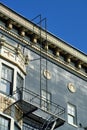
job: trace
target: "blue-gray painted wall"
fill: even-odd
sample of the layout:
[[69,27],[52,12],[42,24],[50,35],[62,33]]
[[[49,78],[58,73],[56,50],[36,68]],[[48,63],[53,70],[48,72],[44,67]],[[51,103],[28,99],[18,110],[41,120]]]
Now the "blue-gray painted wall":
[[[83,127],[87,126],[87,82],[81,78],[73,74],[59,66],[49,61],[47,63],[47,68],[51,74],[51,79],[47,80],[47,91],[51,93],[52,95],[52,101],[62,106],[66,109],[65,119],[66,121],[64,125],[58,128],[60,130],[76,130],[76,129],[80,130],[84,128],[81,128],[79,124],[82,124]],[[26,88],[30,89],[39,94],[40,92],[40,60],[33,60],[40,57],[32,51],[29,51],[30,56],[33,61],[30,61],[30,62],[27,68],[26,84]],[[77,126],[74,126],[67,123],[67,103],[70,103],[76,106],[77,114]],[[43,83],[44,81],[44,86],[43,84],[41,85],[42,89],[46,89],[45,85],[46,83],[46,79],[43,74],[43,70],[46,69],[46,61],[45,59],[41,59],[41,60],[43,64],[41,65],[42,71],[41,76],[42,74],[42,78],[41,79]],[[68,83],[73,83],[76,89],[76,92],[74,93],[70,92],[67,86],[68,86]]]
[[[62,106],[66,109],[65,119],[66,121],[64,125],[58,128],[60,130],[74,130],[79,129],[77,130],[82,130],[84,129],[79,126],[80,122],[81,123],[83,127],[87,126],[87,81],[75,75],[69,71],[68,71],[57,65],[52,62],[48,61],[47,63],[47,67],[51,74],[51,79],[47,80],[47,91],[49,91],[52,95],[52,101]],[[37,58],[41,58],[37,54],[29,50],[28,49],[29,58],[34,60],[30,61],[28,66],[27,67],[27,73],[25,81],[25,87],[37,93],[38,94],[40,94],[40,64],[40,60]],[[67,123],[67,103],[70,103],[76,106],[77,112],[77,127],[71,125]],[[43,75],[43,70],[46,69],[46,63],[45,59],[41,59],[43,60],[42,70],[41,72],[42,78],[41,78],[44,83],[45,84],[41,86],[43,88],[41,89],[46,89],[46,79]],[[73,83],[76,88],[76,92],[75,93],[71,93],[68,89],[67,87],[68,83]],[[14,45],[18,42],[14,40],[15,43],[11,42],[10,43]],[[37,59],[39,60],[35,60],[33,59]],[[7,41],[9,42],[8,38]],[[12,38],[11,40],[13,41]]]

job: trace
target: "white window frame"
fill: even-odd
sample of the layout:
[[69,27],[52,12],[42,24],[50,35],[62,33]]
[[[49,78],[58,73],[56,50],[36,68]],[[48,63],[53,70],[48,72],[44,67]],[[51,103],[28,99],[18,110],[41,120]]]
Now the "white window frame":
[[77,119],[76,110],[76,106],[69,103],[67,105],[68,120],[68,123],[74,125],[78,124],[77,123]]
[[41,90],[41,108],[45,110],[50,111],[51,107],[50,104],[51,106],[51,93],[50,93],[45,90]]
[[[13,87],[13,80],[14,72],[13,68],[12,68],[7,65],[2,63],[1,74],[1,87],[0,91],[1,91],[6,94],[8,95],[12,95]],[[7,70],[3,70],[3,66],[5,68],[7,68]],[[9,74],[9,71],[13,71],[11,72]],[[7,75],[10,74],[12,75]],[[3,72],[4,72],[4,73],[3,74]],[[9,77],[9,78],[8,79],[8,77]]]
[[4,116],[0,115],[0,130],[3,128],[6,130],[10,130],[10,126],[11,120],[8,118]]

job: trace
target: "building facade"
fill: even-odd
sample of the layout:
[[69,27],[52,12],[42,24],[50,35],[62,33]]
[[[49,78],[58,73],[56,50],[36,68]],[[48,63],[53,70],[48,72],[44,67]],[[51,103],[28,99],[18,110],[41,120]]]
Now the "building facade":
[[[83,53],[75,48],[71,46],[47,31],[46,28],[46,19],[42,19],[40,14],[39,17],[39,25],[36,25],[35,23],[28,20],[15,12],[4,5],[0,3],[0,130],[52,130],[56,129],[63,130],[87,130],[87,100],[86,102],[87,94],[87,55]],[[41,27],[43,21],[45,24],[45,28]]]

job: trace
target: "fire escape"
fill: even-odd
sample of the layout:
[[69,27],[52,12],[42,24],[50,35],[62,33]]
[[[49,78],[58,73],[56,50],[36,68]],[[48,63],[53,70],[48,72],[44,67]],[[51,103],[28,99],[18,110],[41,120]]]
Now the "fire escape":
[[[41,97],[41,93],[42,85],[45,84],[46,89],[47,91],[48,85],[47,87],[48,82],[46,78],[45,82],[44,84],[43,81],[42,76],[43,62],[42,47],[44,47],[46,53],[47,53],[48,47],[47,38],[46,23],[46,19],[41,19],[41,15],[39,15],[40,20],[39,24],[40,32],[40,60],[39,58],[40,62],[40,94],[37,94],[25,88],[19,88],[14,92],[13,93],[11,97],[9,96],[6,98],[12,98],[14,99],[14,103],[10,104],[4,111],[4,113],[12,116],[18,123],[21,119],[22,120],[31,126],[37,129],[42,130],[53,130],[63,125],[65,121],[64,118],[65,113],[65,109],[61,106],[56,104],[51,101],[45,100],[46,105],[49,101],[50,103],[50,109],[44,109],[41,105],[41,101],[44,101],[44,98]],[[42,41],[41,36],[41,24],[44,20],[45,22],[45,31],[44,29],[46,36],[44,37],[46,37],[44,41]],[[15,106],[16,106],[21,109],[22,113],[20,117],[16,119],[14,116],[15,116],[14,111],[15,113]],[[45,66],[44,64],[46,71],[47,69],[47,64],[48,58],[46,54],[45,61],[46,59]]]

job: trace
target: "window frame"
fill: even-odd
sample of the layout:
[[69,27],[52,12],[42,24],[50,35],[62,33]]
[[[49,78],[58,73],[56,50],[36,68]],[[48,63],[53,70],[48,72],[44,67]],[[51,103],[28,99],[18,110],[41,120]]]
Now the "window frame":
[[[13,91],[13,83],[14,73],[14,69],[11,67],[3,63],[2,62],[1,73],[1,82],[7,83],[6,84],[6,85],[9,84],[9,86],[5,86],[5,87],[9,87],[9,93],[6,91],[7,92],[0,90],[1,91],[7,95],[12,95]],[[12,78],[11,76],[11,81],[7,79],[7,77],[2,76],[3,74],[3,67],[8,68],[6,69],[13,71],[11,72]],[[5,85],[3,83],[1,84]],[[5,71],[4,74],[5,76]],[[8,73],[7,72],[7,74],[8,74]]]
[[23,81],[22,84],[21,88],[24,88],[23,87],[24,83],[24,79],[17,71],[17,75],[16,82],[17,80],[16,85],[16,90],[18,88],[19,90],[20,87],[18,85],[18,77]]
[[[17,71],[16,80],[16,89],[17,93],[16,97],[17,99],[21,99],[22,98],[22,94],[21,89],[22,91],[24,83],[24,79]],[[19,83],[21,83],[17,80],[19,80],[19,77],[22,81],[22,86],[20,88]]]
[[[47,111],[50,111],[51,109],[51,101],[52,97],[51,93],[43,89],[41,91],[41,108]],[[44,91],[45,93],[46,96],[43,95]],[[51,98],[48,98],[49,97]]]
[[[8,121],[8,128],[7,130],[10,130],[11,120],[11,119],[0,114],[0,118],[1,116],[2,120],[6,121],[5,120]],[[5,121],[4,126],[3,124],[0,124],[0,128],[1,126],[4,127],[5,130],[7,127],[6,125],[5,127],[6,123]],[[0,121],[0,123],[1,123],[1,122]]]
[[[67,113],[68,123],[72,125],[77,125],[77,113],[76,106],[70,103],[68,103],[67,106]],[[69,120],[71,117],[72,121]],[[71,112],[70,113],[70,111],[71,111]]]

